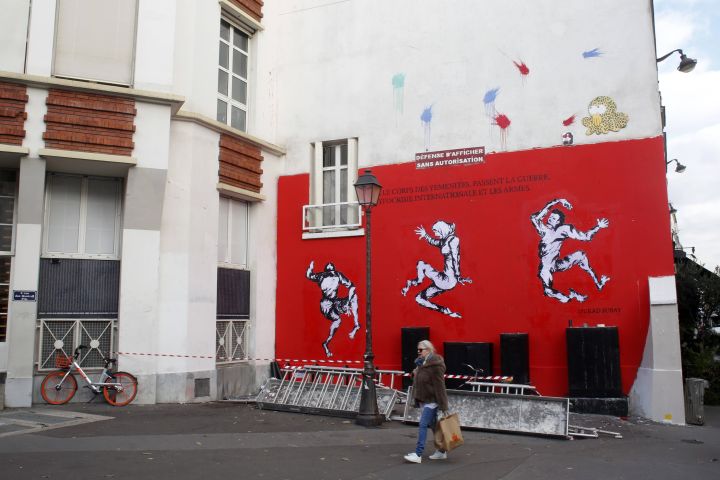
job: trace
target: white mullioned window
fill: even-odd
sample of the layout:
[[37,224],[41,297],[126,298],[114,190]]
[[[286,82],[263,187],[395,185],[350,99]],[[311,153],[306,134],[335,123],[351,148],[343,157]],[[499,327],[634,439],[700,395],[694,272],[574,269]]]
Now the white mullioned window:
[[53,173],[48,175],[46,190],[44,227],[43,236],[43,255],[50,257],[98,258],[118,259],[120,255],[120,246],[122,178],[80,176]]
[[337,226],[341,227],[358,221],[357,209],[350,205],[356,203],[354,188],[354,184],[357,178],[358,141],[354,137],[346,140],[323,142],[315,142],[314,151],[313,179],[311,183],[311,201],[317,207],[313,215],[315,225],[330,226]]
[[245,30],[223,19],[220,26],[219,53],[218,80],[217,120],[243,131],[247,131],[248,97],[248,81],[250,34]]
[[220,197],[218,229],[218,263],[222,266],[230,266],[246,268],[248,263],[248,238],[249,224],[248,220],[249,206],[247,202],[224,197]]

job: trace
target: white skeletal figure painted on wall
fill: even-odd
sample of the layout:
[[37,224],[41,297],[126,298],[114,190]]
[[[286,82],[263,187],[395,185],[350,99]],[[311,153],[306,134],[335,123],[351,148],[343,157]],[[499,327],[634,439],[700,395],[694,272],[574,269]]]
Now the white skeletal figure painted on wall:
[[426,277],[432,282],[429,286],[416,295],[415,300],[419,305],[455,318],[461,318],[460,313],[453,311],[448,307],[439,305],[431,301],[431,299],[445,292],[452,290],[458,284],[473,283],[470,278],[462,277],[460,273],[460,240],[455,234],[455,225],[441,220],[433,225],[432,230],[435,238],[428,235],[423,226],[416,227],[415,232],[421,240],[425,240],[428,244],[440,249],[444,262],[442,271],[435,270],[430,264],[422,260],[418,261],[416,267],[416,277],[407,281],[401,292],[403,296],[406,296],[410,288],[420,285]]
[[[546,204],[544,208],[530,217],[532,222],[541,238],[538,248],[538,252],[540,260],[538,275],[542,283],[544,294],[561,302],[566,303],[573,299],[580,302],[586,301],[587,296],[579,293],[572,288],[565,294],[553,288],[553,277],[556,272],[562,272],[568,270],[574,266],[578,266],[589,274],[598,289],[601,291],[610,278],[604,275],[599,278],[591,267],[586,252],[579,250],[560,258],[560,250],[565,240],[570,239],[582,241],[590,241],[598,231],[609,227],[609,221],[605,218],[597,219],[596,226],[584,232],[577,230],[572,224],[565,224],[565,214],[559,209],[549,210],[558,204],[570,211],[573,207],[566,199],[554,199]],[[543,224],[543,218],[548,215],[547,222]]]
[[[360,327],[358,320],[358,300],[354,284],[340,272],[336,270],[332,263],[328,263],[323,271],[314,273],[314,261],[311,261],[306,272],[306,277],[317,284],[321,290],[322,296],[320,303],[320,309],[322,313],[331,323],[328,337],[322,344],[324,350],[327,357],[332,357],[333,355],[329,348],[329,344],[341,324],[341,315],[352,315],[354,322],[354,326],[348,337],[353,340]],[[346,297],[339,296],[340,285],[346,287],[348,293]]]

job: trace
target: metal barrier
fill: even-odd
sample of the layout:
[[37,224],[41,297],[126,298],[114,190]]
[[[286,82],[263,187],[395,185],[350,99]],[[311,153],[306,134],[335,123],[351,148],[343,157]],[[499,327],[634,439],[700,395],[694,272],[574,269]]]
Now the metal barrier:
[[[466,427],[504,432],[514,432],[568,438],[569,400],[565,398],[476,392],[453,390],[448,390],[449,411],[458,413],[462,427]],[[405,404],[404,421],[414,423],[419,421],[420,409],[412,407],[411,402]],[[412,396],[410,390],[407,395]]]
[[[362,369],[318,366],[306,366],[297,368],[285,368],[281,370],[282,375],[281,379],[271,378],[266,381],[257,397],[256,402],[259,408],[263,409],[338,416],[351,418],[355,416],[359,408],[362,384]],[[399,395],[394,388],[394,376],[404,373],[400,371],[380,370],[377,374],[377,401],[379,410],[388,420]],[[383,377],[389,378],[390,387],[382,384]]]
[[500,383],[470,381],[466,383],[472,387],[472,391],[477,392],[504,394],[529,395],[538,396],[540,395],[535,386],[524,384]]

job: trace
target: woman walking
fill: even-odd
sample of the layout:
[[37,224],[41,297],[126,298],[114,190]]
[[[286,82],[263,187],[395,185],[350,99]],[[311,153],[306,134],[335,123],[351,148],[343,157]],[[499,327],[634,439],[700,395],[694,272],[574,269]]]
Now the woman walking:
[[[446,412],[448,408],[448,400],[444,380],[444,374],[446,370],[443,358],[435,352],[433,344],[426,339],[418,343],[418,357],[415,362],[417,366],[414,371],[413,394],[415,406],[421,408],[418,437],[415,451],[404,456],[405,460],[412,463],[421,463],[426,441],[428,428],[435,432],[438,411]],[[433,460],[443,460],[447,458],[447,452],[437,449],[429,458]]]

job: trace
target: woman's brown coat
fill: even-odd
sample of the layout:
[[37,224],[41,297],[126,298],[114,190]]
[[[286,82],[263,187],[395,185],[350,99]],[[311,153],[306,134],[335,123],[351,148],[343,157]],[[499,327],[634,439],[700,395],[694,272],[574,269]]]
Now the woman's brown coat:
[[434,353],[427,357],[424,363],[416,368],[414,372],[413,395],[416,407],[418,403],[437,403],[440,411],[448,411],[448,401],[444,379],[444,375],[446,368],[443,358],[439,355]]

